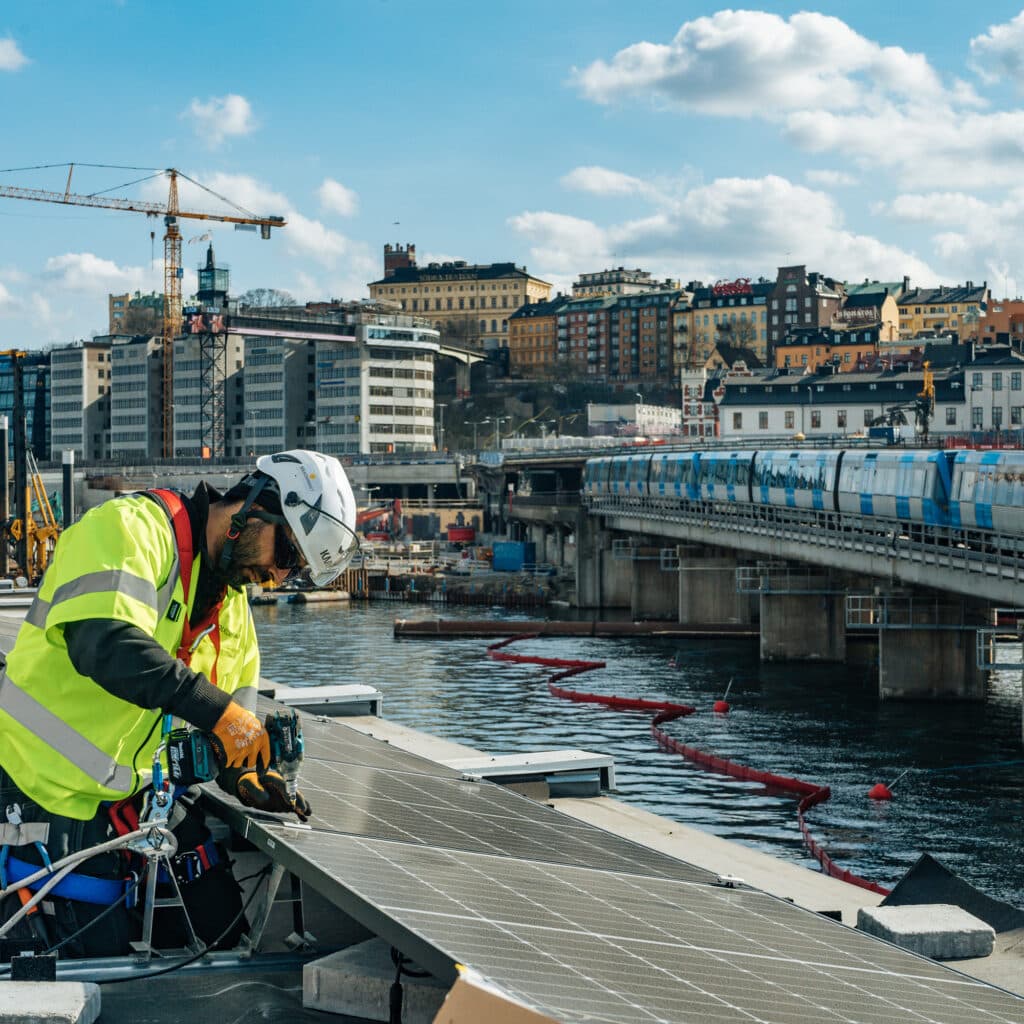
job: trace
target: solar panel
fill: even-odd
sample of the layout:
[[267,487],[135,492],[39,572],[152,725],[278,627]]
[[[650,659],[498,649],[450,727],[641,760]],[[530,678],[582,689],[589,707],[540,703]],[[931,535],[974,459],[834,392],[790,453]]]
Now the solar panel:
[[[459,771],[437,763],[360,732],[334,720],[324,721],[307,714],[302,714],[302,723],[309,759],[373,766],[391,770],[401,770],[443,777],[456,778],[460,775]],[[261,713],[280,707],[267,701],[265,708],[261,702]]]
[[570,819],[531,799],[488,782],[471,782],[403,772],[392,772],[366,766],[306,760],[303,767],[302,787],[316,814],[314,824],[319,829],[430,846],[636,872],[664,877],[713,880],[713,874],[588,824]]
[[[314,808],[313,824],[320,830],[511,857],[521,857],[667,877],[711,881],[716,875],[583,822],[571,819],[532,799],[492,783],[463,780],[460,773],[409,754],[334,721],[318,721],[302,717],[307,753],[302,768],[301,789]],[[275,706],[268,701],[263,712]]]
[[522,1001],[562,1021],[671,1022],[765,1022],[785,1024],[826,1021],[901,1024],[908,1022],[1018,1024],[1024,1020],[1024,1000],[760,892],[705,884],[317,832],[253,824],[248,836],[362,923],[446,981],[453,977],[455,963],[467,964]]

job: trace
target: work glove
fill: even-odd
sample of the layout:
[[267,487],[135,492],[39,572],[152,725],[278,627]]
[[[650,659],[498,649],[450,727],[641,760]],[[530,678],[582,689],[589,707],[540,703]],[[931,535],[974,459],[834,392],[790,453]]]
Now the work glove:
[[312,813],[310,806],[301,793],[297,792],[294,801],[288,794],[286,782],[278,772],[272,770],[260,773],[254,770],[241,772],[236,785],[236,796],[243,805],[259,810],[274,813],[283,813],[294,812],[304,823]]
[[232,700],[228,705],[208,735],[220,768],[244,768],[264,770],[271,764],[270,740],[263,724],[257,716]]

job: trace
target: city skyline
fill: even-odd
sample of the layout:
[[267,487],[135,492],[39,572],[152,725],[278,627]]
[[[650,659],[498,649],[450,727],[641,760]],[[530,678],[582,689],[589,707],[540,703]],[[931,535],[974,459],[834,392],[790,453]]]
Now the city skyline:
[[[232,268],[232,294],[258,287],[281,287],[299,300],[362,297],[381,274],[384,243],[415,243],[419,261],[515,262],[564,291],[578,274],[621,265],[684,281],[766,275],[791,262],[840,278],[910,279],[920,287],[987,279],[995,297],[1017,294],[1022,246],[1024,139],[1024,17],[1019,4],[988,4],[984,13],[944,4],[864,5],[824,4],[800,13],[781,3],[735,12],[710,4],[653,2],[633,11],[608,2],[478,7],[456,0],[439,10],[398,0],[353,5],[310,3],[285,15],[267,7],[183,3],[160,13],[131,1],[86,8],[64,1],[25,11],[0,26],[0,80],[8,122],[0,184],[64,191],[67,174],[60,161],[107,164],[107,169],[76,168],[71,190],[165,200],[167,185],[134,168],[174,166],[255,213],[286,216],[290,224],[269,240],[192,220],[182,222],[186,295],[210,233],[219,262]],[[39,348],[105,331],[108,292],[162,290],[162,222],[133,214],[22,202],[0,198],[0,319],[5,347]],[[185,184],[181,206],[227,212]]]

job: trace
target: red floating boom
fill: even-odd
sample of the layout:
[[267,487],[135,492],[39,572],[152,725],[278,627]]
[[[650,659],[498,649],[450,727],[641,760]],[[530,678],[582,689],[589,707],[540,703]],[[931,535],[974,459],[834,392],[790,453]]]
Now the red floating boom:
[[650,727],[653,739],[664,749],[671,751],[701,766],[742,780],[760,783],[768,788],[792,794],[799,798],[797,813],[800,830],[807,848],[829,876],[882,895],[888,895],[891,890],[839,867],[811,834],[805,819],[805,812],[818,804],[826,802],[832,796],[828,787],[752,768],[711,754],[676,740],[659,728],[663,724],[694,713],[696,708],[678,703],[591,693],[574,690],[557,685],[561,681],[584,672],[606,667],[604,662],[553,658],[509,653],[504,648],[519,641],[538,638],[538,633],[511,637],[487,647],[487,656],[495,660],[562,669],[548,678],[548,691],[555,697],[581,703],[592,703],[623,711],[655,711]]

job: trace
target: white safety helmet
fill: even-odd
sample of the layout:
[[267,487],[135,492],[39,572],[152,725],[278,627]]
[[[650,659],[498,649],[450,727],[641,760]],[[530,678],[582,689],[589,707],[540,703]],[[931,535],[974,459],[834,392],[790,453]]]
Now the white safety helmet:
[[357,550],[359,542],[355,529],[357,509],[352,489],[342,466],[336,458],[307,450],[292,450],[258,458],[256,468],[275,482],[280,498],[282,513],[309,568],[309,577],[315,586],[322,587],[330,583],[342,572]]

